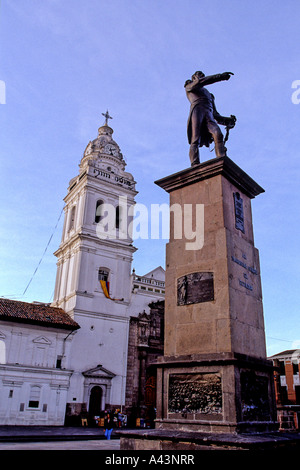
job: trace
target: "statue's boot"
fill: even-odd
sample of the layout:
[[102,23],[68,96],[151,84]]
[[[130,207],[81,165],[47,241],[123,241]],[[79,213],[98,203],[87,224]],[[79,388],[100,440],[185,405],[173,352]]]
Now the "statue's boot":
[[194,144],[191,144],[190,147],[189,154],[191,165],[192,166],[199,164],[200,162],[199,154],[198,143]]
[[224,157],[226,156],[226,152],[227,150],[224,144],[224,140],[220,138],[216,138],[215,140],[214,138],[215,147],[215,151],[216,157]]

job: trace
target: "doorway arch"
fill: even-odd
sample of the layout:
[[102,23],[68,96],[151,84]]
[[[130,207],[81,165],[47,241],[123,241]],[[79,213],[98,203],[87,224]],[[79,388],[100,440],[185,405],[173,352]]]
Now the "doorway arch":
[[[106,369],[101,365],[99,365],[82,373],[84,377],[84,390],[83,401],[86,405],[90,414],[90,409],[95,410],[105,410],[105,407],[110,406],[111,400],[111,391],[113,378],[115,377],[115,374]],[[99,413],[95,415],[96,417]]]
[[92,416],[99,416],[101,411],[102,395],[103,392],[101,387],[97,385],[93,386],[90,392],[89,403],[89,414]]

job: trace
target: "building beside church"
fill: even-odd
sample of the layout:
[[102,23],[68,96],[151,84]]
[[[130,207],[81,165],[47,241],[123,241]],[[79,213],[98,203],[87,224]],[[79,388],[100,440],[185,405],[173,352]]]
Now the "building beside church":
[[[105,124],[99,128],[97,137],[87,145],[79,166],[79,173],[70,182],[65,200],[63,232],[60,245],[54,254],[57,258],[57,271],[54,298],[51,305],[22,303],[5,300],[6,306],[10,322],[0,314],[0,347],[10,354],[2,354],[0,374],[1,394],[0,424],[64,424],[66,415],[66,423],[76,423],[83,412],[91,417],[100,415],[105,409],[121,408],[125,406],[128,354],[128,347],[131,319],[150,312],[150,304],[164,299],[164,269],[160,266],[143,275],[137,275],[132,267],[133,255],[136,251],[131,234],[134,217],[136,186],[133,175],[125,171],[126,163],[118,145],[113,139],[113,130],[107,123],[109,117],[107,113]],[[22,388],[18,375],[9,375],[10,366],[17,371],[26,370],[27,386]],[[50,314],[64,317],[64,327],[50,324],[47,319]],[[28,323],[25,312],[34,310],[38,324]],[[57,386],[61,398],[47,398],[47,387],[55,391]],[[13,404],[11,415],[7,404]],[[23,310],[23,322],[18,321]],[[30,398],[30,386],[35,399]],[[56,415],[52,408],[57,403]],[[16,313],[10,316],[9,309]],[[28,406],[34,402],[39,406]]]
[[79,328],[78,324],[62,310],[41,304],[33,304],[6,299],[0,299],[0,424],[11,425],[63,425],[65,418],[66,404],[72,371],[70,367],[70,350],[73,336]]

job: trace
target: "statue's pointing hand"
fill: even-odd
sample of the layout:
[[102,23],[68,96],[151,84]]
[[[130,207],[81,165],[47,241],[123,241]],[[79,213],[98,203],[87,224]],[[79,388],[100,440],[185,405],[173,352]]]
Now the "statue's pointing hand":
[[229,124],[227,124],[231,127],[229,128],[233,128],[235,126],[237,118],[235,117],[237,116],[231,115],[229,119]]
[[222,73],[222,76],[224,80],[229,80],[231,75],[235,75],[231,72],[226,72]]

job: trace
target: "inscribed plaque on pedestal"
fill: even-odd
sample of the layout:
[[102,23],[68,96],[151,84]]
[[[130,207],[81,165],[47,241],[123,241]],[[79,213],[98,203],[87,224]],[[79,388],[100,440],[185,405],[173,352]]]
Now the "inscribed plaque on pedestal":
[[177,305],[183,305],[192,304],[211,301],[214,300],[214,290],[213,273],[209,272],[200,272],[196,273],[192,273],[181,277],[177,279]]

